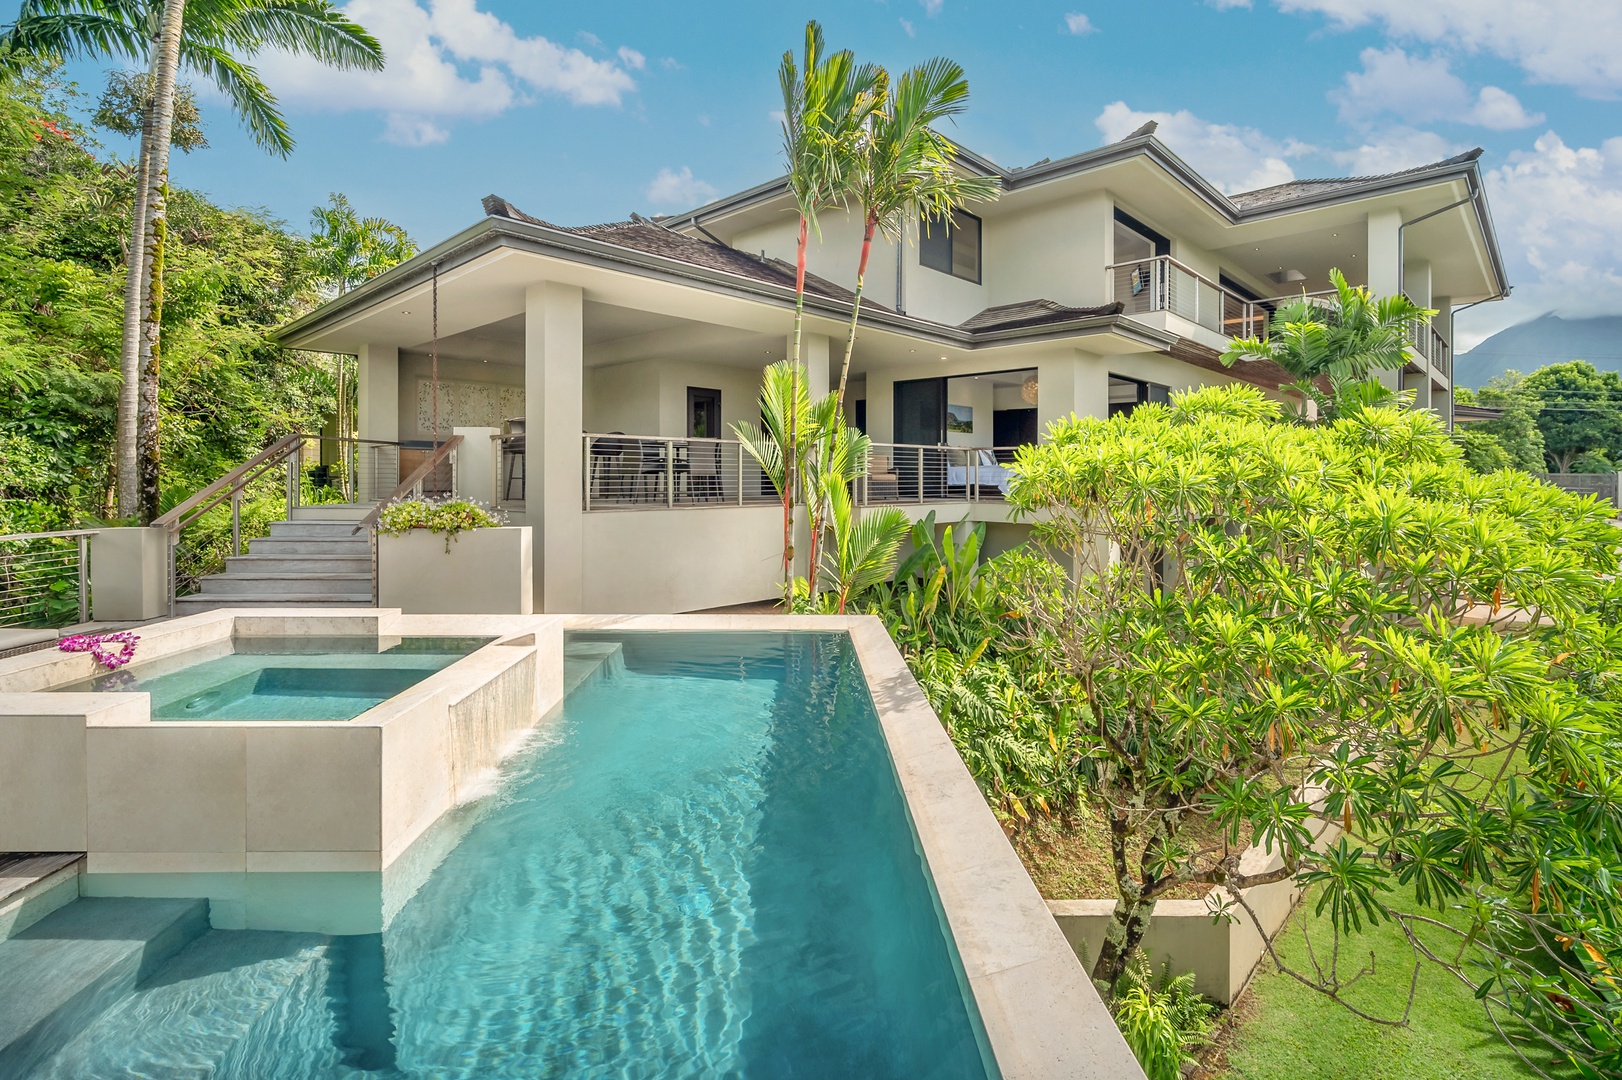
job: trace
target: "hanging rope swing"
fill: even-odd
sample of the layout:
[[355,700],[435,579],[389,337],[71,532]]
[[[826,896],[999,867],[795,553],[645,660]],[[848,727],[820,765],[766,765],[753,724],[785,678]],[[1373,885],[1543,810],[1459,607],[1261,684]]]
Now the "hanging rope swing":
[[431,266],[431,416],[433,447],[436,452],[440,446],[438,401],[439,395],[438,362],[438,272],[440,263],[436,260]]

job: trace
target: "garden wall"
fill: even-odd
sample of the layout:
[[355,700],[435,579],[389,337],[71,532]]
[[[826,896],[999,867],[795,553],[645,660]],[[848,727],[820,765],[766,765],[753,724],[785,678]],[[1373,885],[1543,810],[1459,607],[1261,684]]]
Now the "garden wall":
[[[1233,919],[1215,919],[1206,900],[1161,900],[1156,906],[1143,947],[1156,970],[1169,964],[1173,973],[1195,972],[1195,991],[1218,1003],[1229,1006],[1243,992],[1266,953],[1263,940],[1249,916],[1236,907]],[[1049,909],[1083,964],[1090,968],[1100,949],[1116,901],[1108,899],[1048,900]],[[1275,934],[1288,918],[1301,893],[1292,880],[1287,880],[1243,891],[1245,899],[1270,934]],[[1252,848],[1240,859],[1241,874],[1257,874],[1281,866],[1281,857]],[[1333,842],[1342,832],[1336,824],[1312,820],[1318,850]]]
[[1541,475],[1545,482],[1569,492],[1581,495],[1597,495],[1617,506],[1622,506],[1622,473],[1550,473]]

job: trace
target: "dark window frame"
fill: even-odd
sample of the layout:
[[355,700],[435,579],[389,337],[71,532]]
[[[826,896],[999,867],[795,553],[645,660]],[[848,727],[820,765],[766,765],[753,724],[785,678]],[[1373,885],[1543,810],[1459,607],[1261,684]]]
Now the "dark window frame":
[[956,232],[955,219],[959,216],[973,220],[976,226],[978,239],[975,277],[970,278],[947,269],[925,262],[925,242],[937,240],[930,226],[937,224],[938,219],[932,219],[927,215],[921,215],[919,221],[920,234],[919,249],[921,266],[957,279],[970,282],[977,285],[983,284],[984,264],[984,231],[983,218],[965,210],[955,209],[950,212],[954,222],[948,223],[944,230],[948,266],[955,264],[953,248],[953,237]]
[[1113,212],[1114,221],[1138,233],[1153,244],[1155,257],[1171,256],[1171,242],[1169,238],[1116,206]]
[[1116,373],[1110,372],[1107,379],[1135,384],[1137,391],[1137,401],[1130,403],[1107,403],[1107,415],[1112,416],[1122,413],[1129,413],[1139,405],[1150,403],[1168,403],[1171,390],[1169,386]]

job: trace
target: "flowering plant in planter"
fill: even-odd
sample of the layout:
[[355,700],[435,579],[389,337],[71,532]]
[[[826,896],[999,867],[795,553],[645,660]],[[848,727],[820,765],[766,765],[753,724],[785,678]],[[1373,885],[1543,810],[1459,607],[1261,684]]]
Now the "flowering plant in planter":
[[378,532],[388,535],[402,535],[414,529],[425,529],[446,536],[445,549],[449,554],[451,543],[459,533],[479,528],[498,527],[506,523],[504,517],[475,502],[464,499],[435,500],[410,498],[386,506],[379,517]]
[[133,660],[140,636],[128,631],[111,633],[72,635],[59,640],[58,649],[64,652],[89,652],[95,661],[110,671],[122,668]]

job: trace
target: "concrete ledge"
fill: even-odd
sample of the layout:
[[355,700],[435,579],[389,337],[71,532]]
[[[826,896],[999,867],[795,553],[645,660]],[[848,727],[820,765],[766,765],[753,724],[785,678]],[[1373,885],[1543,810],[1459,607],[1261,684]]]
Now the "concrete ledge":
[[14,890],[3,888],[8,875],[26,871],[26,865],[9,867],[0,876],[0,918],[0,942],[20,933],[46,916],[80,897],[79,881],[84,868],[84,859],[70,857],[68,863]]

